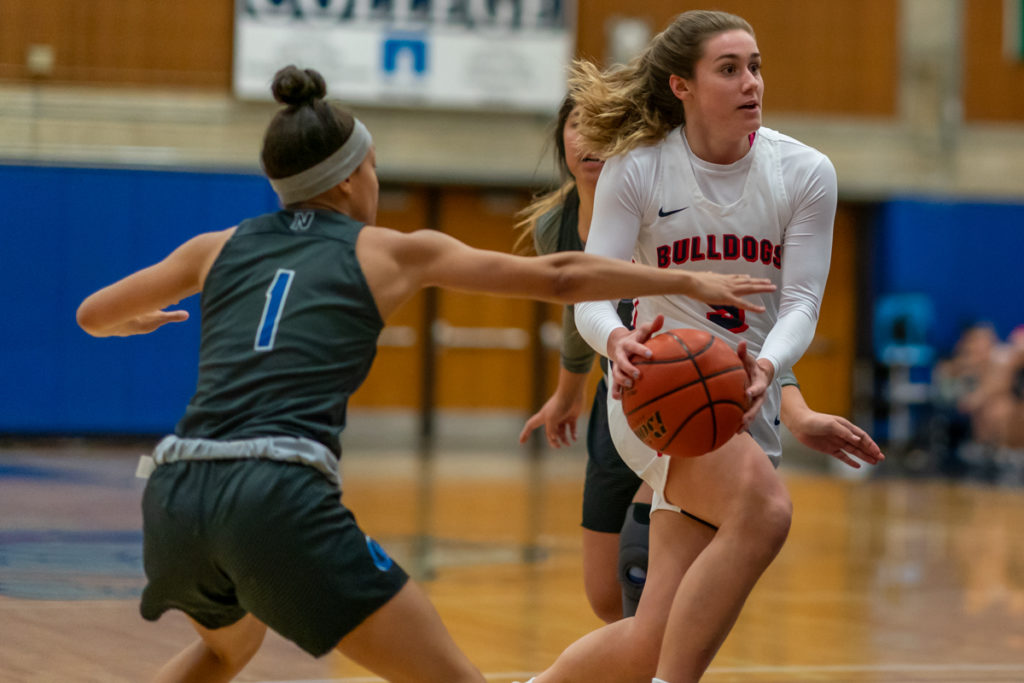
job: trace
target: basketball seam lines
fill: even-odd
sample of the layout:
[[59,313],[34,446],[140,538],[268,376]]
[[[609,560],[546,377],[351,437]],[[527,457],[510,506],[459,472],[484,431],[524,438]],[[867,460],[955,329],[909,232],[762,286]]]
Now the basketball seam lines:
[[[696,353],[691,350],[684,341],[674,334],[671,335],[677,341],[687,353],[687,358],[693,365],[698,375],[698,379],[701,383],[704,389],[708,405],[711,409],[712,429],[711,437],[713,446],[717,437],[717,416],[714,408],[715,402],[712,397],[704,375],[695,357],[712,347],[716,338],[712,334],[707,344]],[[670,445],[682,430],[695,416],[703,411],[699,410],[693,413],[682,423],[676,429],[668,440],[664,442],[662,450]],[[689,386],[697,383],[693,382]]]
[[[712,421],[711,444],[713,446],[717,438],[717,417],[716,412],[713,407],[713,400],[705,378],[695,354],[682,339],[673,335],[676,340],[689,354],[689,360],[693,365],[704,390],[707,402],[711,404],[711,417]],[[683,429],[680,425],[666,444],[667,447],[672,443],[678,434]],[[702,353],[713,345],[715,338],[711,336],[707,345],[700,351]],[[701,412],[700,410],[685,421],[688,422],[697,414]]]
[[[626,415],[631,415],[641,409],[676,392],[690,387],[707,379],[711,379],[734,371],[743,369],[743,365],[736,365],[705,376],[704,375],[693,381],[682,385],[678,385],[667,391],[648,400],[629,411]],[[736,403],[732,401],[711,401],[711,403]],[[677,359],[671,362],[678,362],[679,359]],[[655,363],[648,363],[649,366]]]

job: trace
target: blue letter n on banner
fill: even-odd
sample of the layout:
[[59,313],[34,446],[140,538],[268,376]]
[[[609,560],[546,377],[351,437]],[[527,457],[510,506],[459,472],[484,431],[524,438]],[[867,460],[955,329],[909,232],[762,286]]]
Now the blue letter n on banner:
[[398,34],[385,39],[383,46],[383,69],[385,73],[395,73],[398,65],[399,56],[405,51],[412,57],[412,71],[417,74],[425,74],[427,67],[427,44],[425,39],[418,35]]

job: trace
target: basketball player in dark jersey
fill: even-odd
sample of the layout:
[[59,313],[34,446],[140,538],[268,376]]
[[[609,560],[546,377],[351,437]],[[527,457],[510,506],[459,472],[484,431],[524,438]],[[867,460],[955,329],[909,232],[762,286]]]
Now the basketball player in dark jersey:
[[376,542],[363,533],[341,500],[338,467],[348,397],[363,381],[374,358],[378,336],[389,314],[421,288],[435,286],[563,302],[674,293],[753,311],[763,310],[741,297],[775,290],[766,280],[751,277],[695,274],[640,266],[575,252],[531,258],[474,249],[436,230],[405,233],[374,226],[379,191],[372,140],[364,125],[338,105],[324,100],[326,85],[318,72],[287,67],[276,74],[271,90],[284,107],[268,125],[260,160],[285,209],[188,240],[163,260],[90,295],[78,309],[78,324],[94,336],[143,334],[188,317],[186,312],[167,309],[187,297],[202,292],[198,387],[174,433],[157,444],[143,502],[145,588],[139,610],[150,621],[172,608],[186,612],[200,637],[158,671],[155,681],[228,681],[255,655],[268,626],[316,657],[335,649],[391,682],[483,683],[483,677],[459,650],[424,594]]

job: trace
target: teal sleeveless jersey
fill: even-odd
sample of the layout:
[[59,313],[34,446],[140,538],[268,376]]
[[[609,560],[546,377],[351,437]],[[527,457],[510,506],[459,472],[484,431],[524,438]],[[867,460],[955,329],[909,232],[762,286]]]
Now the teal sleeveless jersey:
[[320,442],[340,457],[340,435],[345,423],[347,401],[370,370],[383,324],[355,253],[355,242],[364,225],[342,214],[325,211],[284,211],[244,220],[221,250],[206,279],[201,300],[201,339],[197,389],[175,431],[178,437],[230,440],[272,436],[304,437]]

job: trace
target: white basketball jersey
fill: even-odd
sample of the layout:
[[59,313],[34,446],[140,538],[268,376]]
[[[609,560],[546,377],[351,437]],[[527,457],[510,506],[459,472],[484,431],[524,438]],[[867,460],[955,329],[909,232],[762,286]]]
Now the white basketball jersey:
[[746,341],[751,353],[756,356],[778,317],[781,286],[782,246],[792,210],[786,196],[777,144],[780,133],[761,127],[754,140],[750,166],[741,195],[732,204],[720,205],[705,197],[698,184],[681,131],[673,131],[658,147],[658,168],[652,201],[643,214],[633,256],[635,261],[653,266],[743,274],[771,279],[779,288],[775,292],[747,297],[766,307],[764,313],[753,313],[731,308],[716,308],[688,297],[651,296],[639,300],[636,312],[638,322],[648,322],[661,313],[668,319],[664,328],[683,327],[702,329],[722,338],[735,348],[740,341]]
[[[642,147],[608,161],[599,180],[587,252],[635,261],[656,267],[744,274],[771,279],[778,287],[775,292],[746,297],[767,309],[759,314],[728,307],[714,307],[683,296],[650,296],[636,303],[635,322],[645,324],[661,313],[666,319],[663,330],[678,327],[704,329],[735,347],[744,340],[751,355],[769,358],[781,373],[787,371],[811,341],[828,270],[836,197],[835,172],[826,156],[788,136],[764,127],[758,130],[747,156],[726,167],[702,162],[689,151],[681,127],[674,130],[655,146]],[[779,439],[780,386],[776,381],[766,390],[764,407],[749,431],[774,461],[782,454]],[[595,349],[604,349],[615,318],[600,302],[577,304],[576,317],[579,331]],[[643,446],[635,436],[628,434],[615,442],[624,458],[640,473],[644,465],[627,456],[620,441]],[[611,421],[621,420],[621,407],[608,404]],[[714,194],[710,198],[702,189],[702,183]],[[785,279],[781,266],[787,256]]]
[[[679,327],[703,329],[725,340],[733,349],[746,340],[750,354],[756,357],[778,317],[781,288],[782,247],[786,228],[793,216],[785,188],[778,144],[782,134],[762,127],[754,138],[745,182],[737,199],[727,204],[716,203],[701,191],[681,129],[672,132],[657,147],[656,173],[652,200],[643,213],[633,256],[635,261],[653,266],[743,274],[771,279],[779,288],[774,292],[747,297],[765,306],[764,313],[754,313],[731,307],[714,307],[689,297],[651,296],[637,301],[635,314],[637,323],[648,322],[661,313],[666,319],[663,329]],[[778,429],[781,400],[780,386],[775,382],[766,390],[763,410],[750,426],[751,434],[776,463],[782,454]],[[613,420],[625,420],[616,414]]]

